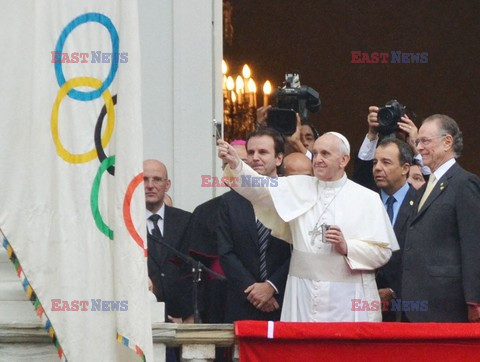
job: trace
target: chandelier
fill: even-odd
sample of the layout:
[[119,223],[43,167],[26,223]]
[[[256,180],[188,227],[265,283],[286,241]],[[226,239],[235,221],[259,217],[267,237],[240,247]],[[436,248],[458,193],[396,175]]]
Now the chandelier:
[[[222,60],[223,86],[224,112],[224,139],[230,142],[236,139],[245,139],[248,134],[255,130],[255,120],[257,105],[257,87],[251,73],[250,67],[246,64],[243,66],[241,75],[229,75],[229,70],[226,62]],[[268,106],[268,99],[272,89],[271,83],[267,80],[264,84],[263,91],[263,105]]]

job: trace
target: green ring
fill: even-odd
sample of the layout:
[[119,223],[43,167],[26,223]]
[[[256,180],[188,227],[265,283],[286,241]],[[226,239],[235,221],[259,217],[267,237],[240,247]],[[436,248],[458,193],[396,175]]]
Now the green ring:
[[113,236],[114,234],[113,230],[108,227],[104,222],[101,215],[99,210],[98,203],[99,190],[102,177],[103,174],[107,169],[115,164],[115,157],[114,155],[104,159],[101,163],[98,171],[93,182],[90,202],[91,204],[91,209],[97,228],[110,239],[113,240]]

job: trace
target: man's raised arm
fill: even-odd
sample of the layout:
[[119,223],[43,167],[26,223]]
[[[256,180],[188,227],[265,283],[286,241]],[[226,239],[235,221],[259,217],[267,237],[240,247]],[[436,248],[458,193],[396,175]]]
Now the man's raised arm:
[[278,185],[278,178],[271,178],[266,176],[262,176],[243,162],[238,155],[234,147],[233,147],[224,140],[218,140],[218,155],[227,165],[224,171],[224,175],[230,180],[234,179],[236,181],[231,183],[232,189],[249,200],[255,208],[266,208],[273,209],[274,205],[267,187]]

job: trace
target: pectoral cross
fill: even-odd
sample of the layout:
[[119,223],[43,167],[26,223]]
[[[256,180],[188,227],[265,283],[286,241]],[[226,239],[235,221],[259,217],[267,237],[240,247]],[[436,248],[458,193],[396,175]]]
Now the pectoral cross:
[[325,231],[328,230],[328,226],[324,223],[320,225],[315,225],[315,226],[312,230],[308,232],[308,234],[311,238],[311,245],[314,245],[315,239],[319,236],[321,235],[321,239],[322,243],[325,243]]
[[322,234],[320,228],[316,227],[314,229],[308,232],[308,234],[311,238],[311,245],[314,245],[314,242],[317,237],[318,236]]

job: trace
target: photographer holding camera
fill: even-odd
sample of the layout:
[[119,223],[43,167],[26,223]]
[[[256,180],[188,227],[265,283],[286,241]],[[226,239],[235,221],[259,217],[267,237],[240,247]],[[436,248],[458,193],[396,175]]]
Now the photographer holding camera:
[[390,100],[384,107],[370,106],[367,120],[368,124],[368,132],[360,148],[354,167],[355,167],[354,174],[352,179],[356,182],[375,191],[378,190],[373,178],[372,171],[372,164],[374,157],[375,151],[380,139],[387,138],[397,138],[407,143],[412,148],[416,162],[422,166],[422,171],[425,176],[431,173],[428,167],[423,166],[422,158],[416,148],[415,143],[418,133],[418,129],[414,123],[405,111],[406,108],[395,100]]
[[[304,155],[307,160],[310,160],[310,165],[313,159],[313,145],[316,139],[319,137],[318,132],[314,127],[309,124],[302,124],[300,116],[297,112],[296,117],[296,125],[295,132],[290,135],[282,134],[285,142],[285,155],[300,154]],[[272,107],[270,106],[264,106],[257,109],[257,123],[259,127],[268,128],[267,122],[268,112]],[[289,160],[292,162],[291,167],[294,163],[295,168],[304,169],[305,165],[304,162],[297,162],[299,159],[295,157]],[[279,175],[283,175],[282,170]]]
[[[413,122],[405,112],[396,123],[393,117],[402,115],[398,109],[406,108],[395,101],[391,101],[387,103],[386,107],[381,109],[376,106],[370,106],[367,120],[369,128],[365,139],[359,152],[359,158],[363,160],[371,160],[379,139],[379,135],[388,136],[395,133],[395,137],[407,142],[415,152],[416,155],[418,155],[415,144],[418,132],[417,128]],[[380,122],[378,112],[386,108],[390,105],[398,108],[391,111],[392,116],[388,116],[387,109],[384,113],[386,116],[384,121]]]
[[[290,134],[286,134],[279,131],[282,135],[285,141],[285,153],[286,155],[290,153],[297,152],[304,154],[311,159],[312,159],[310,151],[307,146],[302,133],[300,116],[297,113],[295,117],[296,126],[294,132]],[[257,109],[257,123],[259,127],[268,128],[273,128],[277,130],[277,127],[272,127],[267,124],[267,120],[269,112],[272,108],[272,106],[263,106]]]
[[309,86],[300,85],[300,76],[297,71],[291,73],[286,73],[285,78],[284,86],[276,90],[275,95],[275,107],[267,106],[260,107],[257,111],[257,123],[262,126],[275,129],[284,136],[286,143],[286,153],[299,152],[306,155],[309,159],[313,159],[312,151],[314,142],[319,136],[318,131],[311,125],[307,121],[309,112],[319,112],[321,105],[319,93]]

